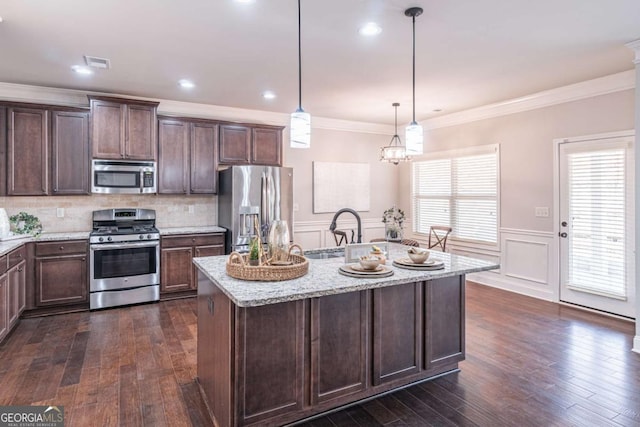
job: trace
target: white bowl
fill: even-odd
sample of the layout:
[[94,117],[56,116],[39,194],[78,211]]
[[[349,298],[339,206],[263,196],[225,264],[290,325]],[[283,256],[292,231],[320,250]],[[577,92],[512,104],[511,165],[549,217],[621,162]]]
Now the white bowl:
[[426,250],[417,248],[412,248],[407,251],[407,254],[412,261],[414,263],[419,264],[423,263],[429,258],[430,252]]
[[360,265],[363,269],[368,270],[374,270],[380,265],[381,261],[378,257],[374,256],[362,256],[359,260]]

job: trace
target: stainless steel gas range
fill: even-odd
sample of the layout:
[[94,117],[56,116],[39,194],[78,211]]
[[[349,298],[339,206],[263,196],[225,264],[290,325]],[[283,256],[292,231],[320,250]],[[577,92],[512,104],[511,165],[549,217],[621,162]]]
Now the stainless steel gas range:
[[90,310],[159,300],[160,266],[160,236],[155,224],[155,210],[133,208],[97,210],[93,212],[93,230],[90,235]]

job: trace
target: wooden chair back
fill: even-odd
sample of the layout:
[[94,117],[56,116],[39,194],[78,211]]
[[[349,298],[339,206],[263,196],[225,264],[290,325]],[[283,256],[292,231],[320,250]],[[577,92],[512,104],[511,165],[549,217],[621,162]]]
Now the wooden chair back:
[[446,252],[446,245],[449,234],[452,232],[452,228],[447,226],[431,226],[429,235],[428,246],[429,249],[436,248],[440,248],[442,252]]

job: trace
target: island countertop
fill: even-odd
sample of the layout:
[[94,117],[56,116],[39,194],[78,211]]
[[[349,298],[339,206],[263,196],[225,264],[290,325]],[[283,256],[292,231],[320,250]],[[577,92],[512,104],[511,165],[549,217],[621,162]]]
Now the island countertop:
[[357,278],[344,276],[337,271],[345,262],[343,257],[323,259],[309,259],[309,272],[304,276],[292,280],[273,282],[248,281],[232,278],[226,274],[226,263],[228,256],[219,256],[194,258],[193,262],[206,277],[213,282],[239,307],[252,307],[310,298],[397,285],[413,282],[429,280],[489,270],[499,268],[499,264],[483,260],[453,254],[431,251],[430,258],[444,261],[444,269],[425,271],[403,269],[392,265],[392,259],[405,258],[408,247],[397,244],[390,244],[386,265],[395,273],[391,276],[380,278]]

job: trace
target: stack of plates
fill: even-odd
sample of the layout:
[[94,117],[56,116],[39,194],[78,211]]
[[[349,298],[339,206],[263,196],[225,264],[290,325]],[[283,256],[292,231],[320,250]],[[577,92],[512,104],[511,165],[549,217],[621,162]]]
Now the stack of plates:
[[422,263],[415,263],[409,258],[401,258],[393,260],[393,265],[400,268],[416,270],[436,270],[444,268],[444,262],[436,259],[429,259]]
[[346,264],[339,267],[339,273],[346,276],[362,278],[366,277],[375,278],[381,277],[385,277],[393,275],[393,271],[386,266],[380,265],[374,270],[366,270],[361,267],[359,263],[353,264]]

